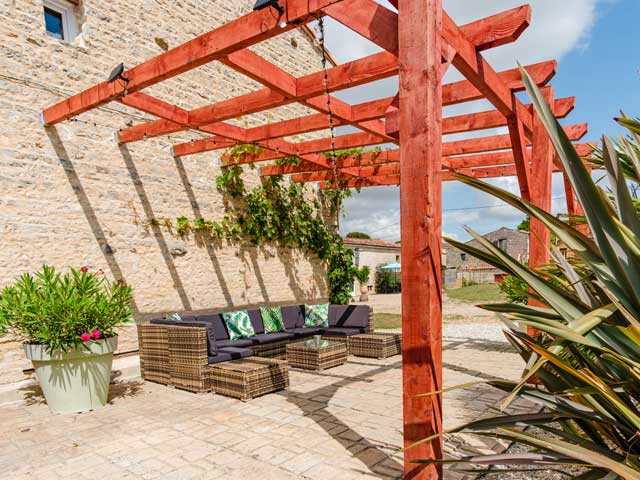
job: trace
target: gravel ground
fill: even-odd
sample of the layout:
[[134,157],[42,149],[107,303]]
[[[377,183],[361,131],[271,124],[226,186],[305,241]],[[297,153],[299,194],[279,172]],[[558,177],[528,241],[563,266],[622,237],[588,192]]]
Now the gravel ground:
[[457,321],[447,322],[445,321],[443,325],[443,337],[448,338],[455,338],[506,342],[505,336],[502,332],[504,325],[500,322],[473,322]]
[[[504,472],[480,475],[476,478],[480,479],[503,480],[565,480],[568,478],[574,478],[582,473],[586,470],[577,466],[559,466],[553,469],[547,470],[538,470],[542,467],[529,467],[522,465],[517,468],[521,470],[529,470],[536,469],[536,471]],[[505,453],[521,453],[529,451],[527,447],[514,443],[509,447]],[[533,427],[527,431],[544,436],[547,435],[539,429]]]

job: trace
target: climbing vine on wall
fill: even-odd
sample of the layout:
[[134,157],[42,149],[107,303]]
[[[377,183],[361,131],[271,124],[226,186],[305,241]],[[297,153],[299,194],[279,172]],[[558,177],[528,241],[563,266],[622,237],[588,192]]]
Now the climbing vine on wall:
[[[330,298],[331,303],[345,304],[350,302],[354,275],[353,252],[344,245],[341,237],[327,226],[322,216],[322,204],[316,199],[310,201],[303,183],[286,183],[282,176],[265,177],[261,185],[248,190],[242,178],[243,169],[239,164],[224,166],[216,181],[217,189],[231,198],[226,203],[226,212],[221,222],[201,218],[193,219],[181,217],[176,220],[176,234],[186,236],[193,232],[206,235],[218,240],[226,239],[233,241],[246,240],[255,245],[274,243],[284,246],[299,248],[315,254],[327,263]],[[335,215],[339,212],[342,201],[350,193],[348,189],[337,188],[325,191],[324,195]],[[238,145],[227,152],[228,158],[237,159],[260,153],[261,149],[252,145]],[[279,164],[298,164],[299,158],[280,159]]]

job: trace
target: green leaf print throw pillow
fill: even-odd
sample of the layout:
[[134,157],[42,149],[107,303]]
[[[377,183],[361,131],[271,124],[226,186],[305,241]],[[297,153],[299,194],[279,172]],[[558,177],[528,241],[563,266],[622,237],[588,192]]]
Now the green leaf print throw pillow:
[[304,327],[328,327],[329,305],[327,302],[327,304],[305,305],[305,316]]
[[265,333],[269,333],[284,332],[286,331],[284,324],[282,312],[281,307],[261,307],[259,308],[265,329]]
[[245,309],[240,311],[222,313],[222,317],[228,329],[230,340],[236,340],[240,338],[247,338],[255,336],[256,334],[247,311]]

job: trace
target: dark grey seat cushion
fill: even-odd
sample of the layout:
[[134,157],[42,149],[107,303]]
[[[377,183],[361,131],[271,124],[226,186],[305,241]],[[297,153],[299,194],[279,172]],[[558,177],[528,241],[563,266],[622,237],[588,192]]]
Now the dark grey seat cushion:
[[253,355],[253,350],[249,348],[242,348],[226,347],[218,349],[217,355],[208,357],[208,363],[212,364],[249,357],[249,356]]
[[[150,321],[151,324],[180,326],[187,327],[205,327],[207,330],[207,349],[209,357],[217,355],[217,347],[215,339],[215,333],[211,324],[199,321],[188,321],[184,320],[176,321],[164,319],[155,319]],[[183,317],[194,319],[197,317]]]
[[293,334],[298,338],[305,337],[322,334],[324,329],[317,327],[299,327],[301,328],[296,328],[288,332]]
[[266,344],[281,341],[294,339],[295,337],[293,333],[283,332],[277,332],[279,333],[260,334],[250,338],[253,344]]
[[219,348],[232,347],[243,348],[247,347],[251,347],[253,344],[251,340],[242,338],[243,339],[232,340],[228,339],[224,340],[216,340],[216,346]]
[[281,308],[282,312],[284,324],[287,331],[302,327],[304,323],[304,305],[293,305],[291,306],[285,306]]
[[329,327],[368,328],[369,306],[365,305],[330,305],[329,310]]
[[324,329],[323,334],[329,336],[351,336],[363,333],[365,332],[365,329],[355,328],[331,327]]

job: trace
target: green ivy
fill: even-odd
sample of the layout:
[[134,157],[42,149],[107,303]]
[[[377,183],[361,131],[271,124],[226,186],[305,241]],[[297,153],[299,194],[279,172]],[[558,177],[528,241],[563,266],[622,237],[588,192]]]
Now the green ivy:
[[[230,195],[233,201],[227,202],[225,215],[221,222],[199,218],[191,220],[184,216],[176,219],[176,233],[182,237],[192,233],[203,234],[218,240],[225,239],[233,241],[245,240],[257,245],[272,243],[304,250],[316,255],[328,264],[328,279],[331,303],[346,304],[350,302],[354,275],[353,252],[345,246],[340,236],[328,228],[322,216],[322,204],[317,200],[310,202],[305,196],[306,188],[303,183],[285,183],[282,176],[266,177],[261,185],[248,191],[242,179],[243,168],[238,164],[222,167],[222,173],[215,180],[217,189],[224,194]],[[350,190],[338,188],[324,191],[325,199],[334,213],[339,212],[342,200]],[[237,162],[241,154],[257,152],[253,146],[236,146],[226,154]],[[282,164],[296,164],[299,159],[293,157],[289,159],[282,159]]]

